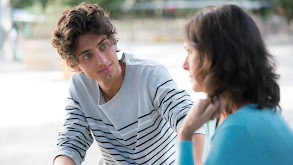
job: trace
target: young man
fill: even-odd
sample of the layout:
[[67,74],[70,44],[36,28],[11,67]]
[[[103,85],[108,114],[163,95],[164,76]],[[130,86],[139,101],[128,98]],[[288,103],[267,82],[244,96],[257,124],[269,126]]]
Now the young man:
[[[183,119],[193,103],[187,93],[183,90],[178,89],[175,83],[166,69],[162,66],[152,61],[139,59],[132,55],[123,52],[122,58],[118,60],[116,53],[117,51],[117,41],[114,36],[116,31],[109,18],[99,5],[83,3],[72,9],[66,9],[63,13],[54,32],[52,39],[52,44],[69,66],[79,73],[72,76],[66,108],[67,114],[64,126],[64,130],[59,134],[56,156],[53,164],[81,164],[85,156],[87,150],[95,139],[99,145],[103,159],[106,164],[172,164],[175,159],[175,150],[174,143],[177,136],[177,132]],[[201,161],[204,143],[204,131],[201,127],[194,136],[195,145],[194,148],[195,157],[197,161]]]

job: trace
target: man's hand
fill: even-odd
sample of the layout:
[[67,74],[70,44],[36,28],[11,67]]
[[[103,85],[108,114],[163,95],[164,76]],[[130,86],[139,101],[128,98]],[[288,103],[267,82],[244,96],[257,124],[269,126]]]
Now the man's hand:
[[54,159],[53,165],[75,165],[74,161],[70,158],[66,156],[57,156],[59,157],[55,158],[55,161]]
[[214,119],[221,114],[222,108],[220,108],[220,104],[219,100],[215,99],[213,103],[211,103],[210,99],[200,99],[202,100],[198,100],[196,104],[190,109],[183,122],[179,129],[178,135],[178,139],[180,140],[184,140],[188,141],[192,140],[192,136],[195,131],[196,130],[200,128],[203,124],[210,120]]

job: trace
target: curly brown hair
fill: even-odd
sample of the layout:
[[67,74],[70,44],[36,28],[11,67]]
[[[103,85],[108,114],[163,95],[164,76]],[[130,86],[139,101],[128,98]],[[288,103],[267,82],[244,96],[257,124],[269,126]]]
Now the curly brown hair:
[[260,33],[253,19],[240,8],[234,5],[220,5],[222,6],[208,7],[196,14],[186,26],[185,31],[185,38],[186,42],[195,48],[199,53],[199,63],[196,70],[196,80],[204,85],[211,100],[215,97],[219,97],[224,99],[226,103],[225,110],[227,114],[231,114],[235,108],[239,108],[242,104],[247,102],[256,103],[259,109],[266,107],[277,109],[276,108],[282,109],[279,105],[280,97],[280,88],[276,81],[280,77],[275,72],[275,66],[273,57],[268,51],[264,43]]
[[88,4],[84,2],[74,8],[70,9],[65,9],[62,14],[54,31],[51,41],[52,45],[56,48],[59,54],[63,59],[68,60],[70,67],[74,67],[79,64],[77,57],[76,58],[77,40],[78,36],[91,32],[97,35],[107,35],[112,42],[116,44],[115,33],[116,35],[116,29],[112,24],[108,15],[103,9],[96,4]]

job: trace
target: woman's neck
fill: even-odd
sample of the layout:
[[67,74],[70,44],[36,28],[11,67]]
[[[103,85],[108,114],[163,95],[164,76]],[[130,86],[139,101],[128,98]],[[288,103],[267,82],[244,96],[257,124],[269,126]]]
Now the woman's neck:
[[233,112],[231,114],[227,114],[227,112],[225,108],[226,108],[226,104],[227,100],[222,98],[220,98],[220,108],[221,108],[223,113],[219,115],[219,118],[218,116],[216,127],[219,127],[226,118],[233,113],[236,113],[234,112],[238,111],[239,108],[244,106],[247,105],[252,104],[252,102],[250,101],[245,101],[242,103],[238,105],[235,105],[235,103],[232,107],[232,110],[229,112]]

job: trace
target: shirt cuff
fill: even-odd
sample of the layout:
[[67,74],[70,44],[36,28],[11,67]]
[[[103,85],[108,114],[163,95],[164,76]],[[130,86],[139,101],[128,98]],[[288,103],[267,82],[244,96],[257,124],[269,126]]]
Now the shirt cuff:
[[177,141],[176,144],[176,161],[175,165],[194,165],[193,154],[193,141]]
[[73,151],[69,150],[60,150],[56,152],[56,156],[55,156],[54,160],[59,156],[66,156],[70,158],[74,161],[76,165],[81,165],[82,161],[82,159],[79,155],[79,154]]

